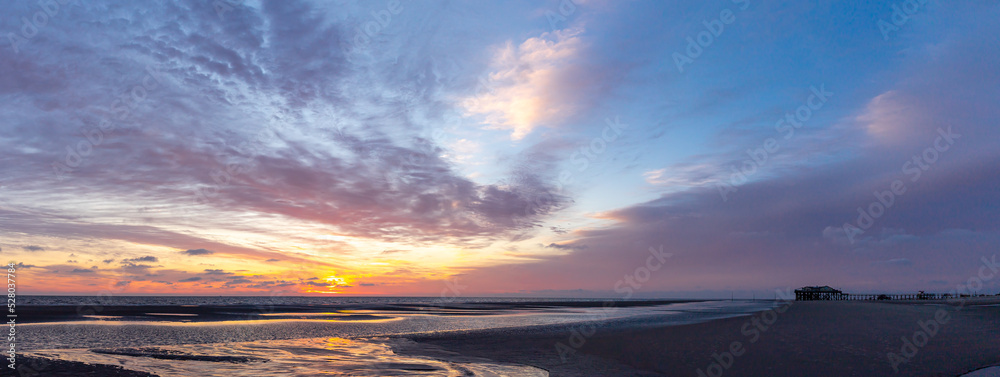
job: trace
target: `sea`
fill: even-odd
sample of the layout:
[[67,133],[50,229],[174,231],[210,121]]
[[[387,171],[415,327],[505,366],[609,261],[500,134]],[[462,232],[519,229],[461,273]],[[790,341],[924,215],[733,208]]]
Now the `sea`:
[[471,357],[411,340],[419,336],[444,336],[480,331],[570,331],[571,327],[586,323],[599,331],[605,324],[637,323],[663,325],[679,325],[747,315],[774,307],[775,301],[702,301],[518,298],[331,297],[270,297],[86,296],[24,296],[18,298],[17,346],[18,354],[94,364],[109,364],[162,376],[386,376],[409,375],[432,376],[548,376],[547,371],[534,367]]

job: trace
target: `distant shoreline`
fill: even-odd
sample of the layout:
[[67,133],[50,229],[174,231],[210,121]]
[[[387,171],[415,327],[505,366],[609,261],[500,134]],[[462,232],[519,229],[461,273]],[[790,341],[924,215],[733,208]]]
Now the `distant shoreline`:
[[[465,314],[488,313],[504,310],[520,310],[546,308],[599,308],[609,302],[618,307],[642,307],[694,302],[713,301],[709,300],[576,300],[556,299],[537,301],[528,299],[513,301],[476,301],[468,302],[464,299],[451,302],[437,302],[431,300],[391,303],[331,303],[311,305],[274,304],[266,301],[256,305],[217,305],[104,305],[97,303],[50,305],[19,305],[18,309],[22,323],[45,323],[94,319],[125,321],[195,321],[199,322],[298,319],[305,315],[327,313],[332,317],[343,317],[335,312],[342,311],[378,311],[404,313],[425,312],[438,309],[459,310]],[[354,315],[354,319],[361,319],[361,315]]]

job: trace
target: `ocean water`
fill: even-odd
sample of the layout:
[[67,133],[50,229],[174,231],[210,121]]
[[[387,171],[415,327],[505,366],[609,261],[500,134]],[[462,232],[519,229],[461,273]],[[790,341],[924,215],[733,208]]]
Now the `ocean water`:
[[371,297],[315,297],[289,296],[277,294],[269,296],[121,296],[117,295],[99,296],[19,296],[18,300],[21,305],[121,305],[144,306],[173,305],[339,305],[422,304],[431,305],[477,303],[513,303],[536,302],[601,302],[605,300],[585,298],[535,298],[471,297],[451,298],[429,297],[389,297],[385,296]]
[[[19,348],[30,355],[90,363],[111,364],[164,376],[324,376],[336,375],[369,376],[417,375],[438,376],[547,376],[547,372],[537,368],[469,357],[408,340],[408,336],[492,329],[502,331],[530,326],[555,331],[580,322],[628,322],[666,324],[686,324],[744,315],[774,307],[774,302],[719,301],[699,302],[667,302],[617,301],[610,306],[601,300],[473,298],[446,302],[431,298],[318,298],[296,297],[262,298],[234,297],[116,297],[110,299],[36,296],[29,302],[46,312],[71,307],[103,308],[95,314],[75,315],[38,322],[25,321],[18,325]],[[247,315],[247,307],[256,308]]]

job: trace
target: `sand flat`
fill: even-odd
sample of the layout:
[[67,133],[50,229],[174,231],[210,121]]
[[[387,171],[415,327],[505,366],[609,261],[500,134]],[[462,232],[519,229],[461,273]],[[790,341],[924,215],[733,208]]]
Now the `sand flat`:
[[[1000,310],[993,299],[962,307],[925,302],[907,303],[860,302],[794,302],[763,332],[755,343],[745,332],[750,317],[732,318],[692,325],[660,326],[655,323],[612,323],[600,328],[564,363],[557,354],[555,344],[568,342],[569,330],[533,330],[471,333],[456,335],[423,337],[415,339],[466,355],[535,366],[548,370],[554,376],[698,376],[697,370],[707,371],[713,360],[713,355],[728,350],[734,342],[740,342],[744,351],[721,376],[731,376],[959,376],[975,370],[1000,364]],[[917,321],[932,320],[941,309],[948,311],[950,319],[908,362],[899,364],[896,372],[887,356],[891,352],[901,355],[904,337],[913,337],[921,328]]]

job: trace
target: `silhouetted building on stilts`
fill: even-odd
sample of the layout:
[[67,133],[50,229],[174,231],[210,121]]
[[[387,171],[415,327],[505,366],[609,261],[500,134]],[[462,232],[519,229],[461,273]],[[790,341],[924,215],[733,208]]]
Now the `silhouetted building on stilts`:
[[814,286],[810,287],[805,287],[795,290],[796,301],[816,301],[821,300],[825,301],[834,300],[839,300],[843,299],[843,292],[828,286]]

